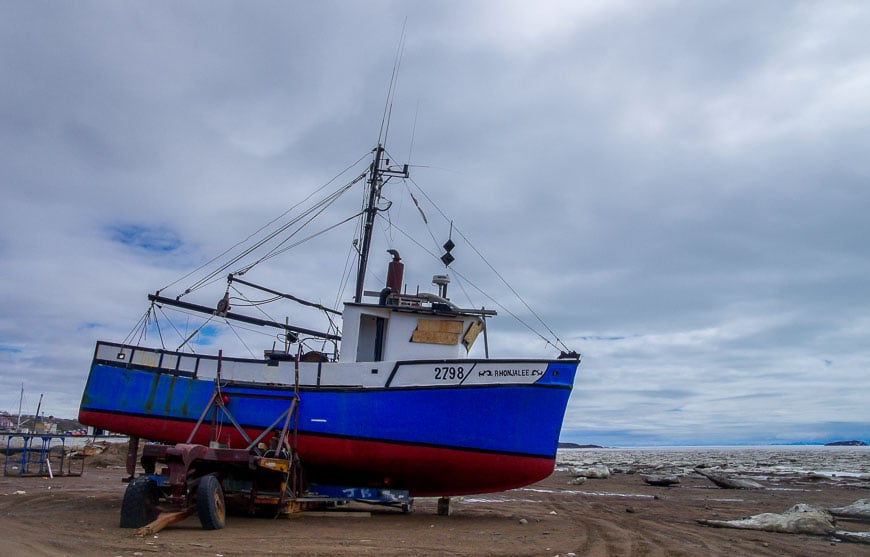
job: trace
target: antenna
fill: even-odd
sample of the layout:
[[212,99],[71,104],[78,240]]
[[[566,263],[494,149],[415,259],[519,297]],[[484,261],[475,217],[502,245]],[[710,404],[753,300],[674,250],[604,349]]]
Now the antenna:
[[24,392],[24,384],[22,381],[21,385],[21,389],[19,401],[18,416],[16,428],[16,432],[20,432],[21,428],[21,419],[22,407]]
[[420,106],[420,102],[418,98],[415,112],[409,148],[407,162],[410,166],[412,160],[412,156],[415,136],[416,134],[417,121],[419,113]]
[[375,217],[378,210],[377,203],[380,198],[381,188],[389,177],[396,176],[409,178],[407,163],[398,171],[390,169],[388,159],[386,163],[386,168],[382,168],[385,151],[385,144],[389,126],[393,98],[397,87],[398,76],[406,35],[405,31],[407,23],[407,16],[402,26],[402,31],[395,58],[383,116],[379,133],[377,147],[373,150],[374,158],[370,168],[368,185],[367,202],[363,211],[364,217],[360,240],[358,266],[354,301],[360,304],[364,291],[364,284],[370,249],[372,232]]
[[384,112],[378,137],[378,145],[385,145],[388,132],[393,100],[397,86],[399,70],[405,42],[406,34],[407,16],[403,24],[399,43],[397,49],[387,95]]

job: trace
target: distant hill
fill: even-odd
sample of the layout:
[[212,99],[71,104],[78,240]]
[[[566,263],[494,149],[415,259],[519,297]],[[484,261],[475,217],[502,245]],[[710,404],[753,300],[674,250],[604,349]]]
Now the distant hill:
[[580,449],[601,448],[605,448],[599,445],[587,444],[582,445],[574,443],[567,442],[565,443],[561,442],[558,444],[558,448]]
[[867,446],[867,443],[857,440],[851,440],[849,441],[838,441],[826,443],[825,446]]

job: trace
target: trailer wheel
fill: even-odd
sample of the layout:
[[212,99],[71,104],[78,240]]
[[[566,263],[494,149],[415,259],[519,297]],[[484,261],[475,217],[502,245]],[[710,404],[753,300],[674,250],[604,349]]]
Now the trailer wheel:
[[139,476],[131,481],[126,488],[121,507],[120,528],[140,528],[155,520],[160,512],[157,506],[160,495],[160,490],[155,481],[147,476]]
[[197,506],[199,518],[203,529],[210,530],[220,529],[225,526],[226,516],[224,496],[222,488],[219,480],[214,474],[202,477],[197,489]]

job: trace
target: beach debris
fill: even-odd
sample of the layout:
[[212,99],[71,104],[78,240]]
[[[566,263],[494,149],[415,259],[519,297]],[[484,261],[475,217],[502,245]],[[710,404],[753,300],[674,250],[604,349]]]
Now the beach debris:
[[706,526],[765,531],[780,533],[817,535],[822,536],[833,535],[835,531],[835,519],[828,511],[806,504],[797,504],[781,514],[771,513],[764,513],[737,520],[699,520],[698,522]]
[[680,479],[674,474],[653,474],[641,476],[648,485],[669,487],[670,486],[680,484]]
[[843,541],[857,543],[870,544],[870,532],[862,532],[840,531],[836,531],[834,535],[837,538]]
[[704,470],[697,467],[693,471],[705,477],[721,488],[726,489],[764,489],[764,486],[752,480],[737,478],[723,474]]
[[567,482],[570,485],[581,485],[586,482],[587,478],[583,476],[580,476],[573,478]]
[[829,511],[832,515],[838,518],[851,519],[865,521],[870,521],[870,499],[860,499],[846,506],[840,507],[830,508]]
[[636,468],[632,467],[627,467],[615,466],[610,468],[611,474],[624,474],[629,475],[636,474],[637,472]]
[[610,477],[611,473],[608,467],[602,464],[595,464],[586,468],[576,467],[572,470],[575,477],[582,477],[590,479],[606,479]]
[[175,512],[163,512],[158,515],[156,519],[136,531],[136,535],[140,537],[152,536],[157,537],[155,534],[170,525],[181,521],[192,515],[196,510],[196,506],[192,506],[187,509]]
[[86,456],[92,456],[100,454],[106,451],[106,450],[110,445],[110,443],[103,441],[99,442],[92,442],[87,444],[82,448],[80,452]]

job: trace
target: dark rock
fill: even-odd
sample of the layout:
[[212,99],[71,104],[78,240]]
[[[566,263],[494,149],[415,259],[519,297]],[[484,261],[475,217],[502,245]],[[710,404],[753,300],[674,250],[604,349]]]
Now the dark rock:
[[665,487],[678,484],[680,483],[680,479],[675,475],[647,475],[643,477],[644,482],[649,485],[658,486],[665,486]]

